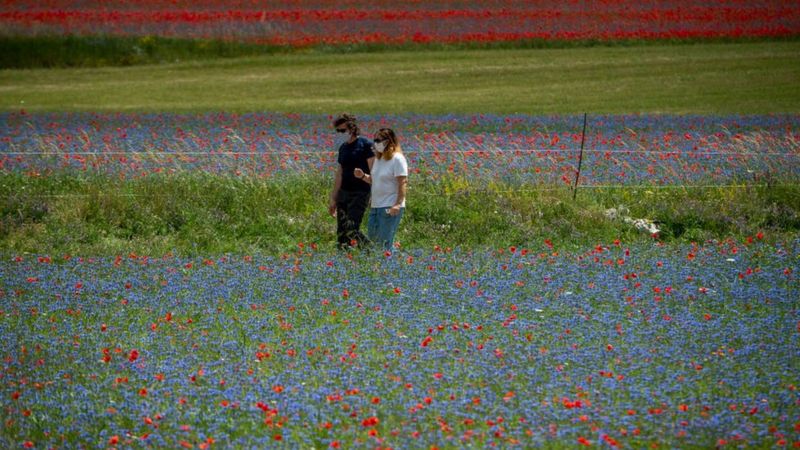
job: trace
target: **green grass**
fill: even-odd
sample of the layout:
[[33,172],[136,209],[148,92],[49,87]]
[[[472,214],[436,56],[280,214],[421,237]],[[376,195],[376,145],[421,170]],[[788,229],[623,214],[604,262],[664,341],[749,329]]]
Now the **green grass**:
[[240,41],[213,39],[189,39],[152,36],[108,36],[47,35],[43,36],[0,36],[0,69],[15,68],[84,67],[125,66],[147,64],[160,64],[182,61],[266,55],[279,53],[288,54],[314,53],[323,54],[341,54],[359,52],[421,51],[428,50],[548,49],[591,47],[616,47],[707,44],[712,43],[729,43],[799,41],[800,35],[781,38],[707,38],[647,40],[637,39],[602,40],[593,39],[573,40],[537,39],[498,42],[420,43],[411,42],[400,44],[363,43],[331,45],[321,44],[308,47],[262,44]]
[[[798,113],[800,104],[800,41],[604,46],[569,48],[415,49],[353,53],[323,49],[258,56],[124,67],[0,70],[0,110],[57,111],[233,112],[270,111],[305,113],[512,113],[548,114],[595,113],[674,113],[729,114]],[[15,252],[109,254],[132,251],[154,255],[176,250],[188,254],[277,252],[310,241],[333,247],[335,222],[326,215],[325,204],[331,181],[306,178],[273,180],[235,179],[198,173],[127,181],[62,174],[37,180],[7,173],[0,178],[0,250]],[[762,230],[791,239],[800,229],[800,187],[723,189],[647,190],[627,188],[582,191],[574,203],[568,190],[520,192],[502,186],[461,188],[454,184],[414,183],[409,208],[398,237],[407,246],[521,246],[547,238],[577,247],[620,237],[649,239],[624,224],[605,219],[603,210],[625,204],[634,216],[659,220],[666,240],[690,241],[731,236],[741,238]]]
[[570,48],[554,49],[433,50],[345,53],[310,52],[141,66],[65,69],[0,70],[0,110],[57,111],[155,111],[178,112],[227,111],[233,112],[266,111],[306,113],[334,113],[345,110],[360,113],[528,113],[532,114],[593,113],[646,113],[753,114],[798,112],[800,102],[800,41]]
[[[157,255],[173,251],[185,255],[278,253],[295,249],[298,242],[315,242],[322,248],[334,249],[335,220],[327,215],[326,204],[332,180],[303,177],[262,180],[193,173],[174,176],[160,176],[124,181],[96,176],[87,177],[64,174],[32,179],[22,175],[0,176],[0,251],[15,253],[78,254],[107,255],[135,253]],[[540,245],[547,238],[562,248],[579,249],[620,238],[630,242],[652,238],[621,222],[605,218],[605,209],[625,205],[633,217],[657,220],[665,241],[687,242],[729,237],[744,239],[763,230],[770,238],[790,240],[800,232],[800,186],[667,190],[626,188],[580,191],[575,202],[569,189],[521,190],[499,185],[477,188],[458,183],[417,181],[411,185],[409,206],[398,233],[398,240],[408,248],[454,247],[475,248]]]
[[96,67],[111,66],[126,66],[142,64],[154,64],[189,60],[262,55],[283,51],[278,47],[232,41],[214,40],[197,40],[166,38],[152,36],[136,37],[76,36],[52,36],[30,37],[5,36],[0,38],[0,68]]

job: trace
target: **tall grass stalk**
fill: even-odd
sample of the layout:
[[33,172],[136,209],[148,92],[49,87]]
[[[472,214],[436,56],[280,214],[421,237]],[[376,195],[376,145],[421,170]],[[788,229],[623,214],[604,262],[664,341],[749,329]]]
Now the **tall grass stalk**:
[[[0,177],[0,252],[18,253],[111,255],[132,252],[153,255],[172,253],[199,255],[226,253],[278,253],[296,249],[298,243],[317,244],[318,248],[334,248],[335,221],[325,211],[332,180],[307,175],[267,179],[188,173],[123,180],[100,176],[78,176],[64,173],[35,178],[19,174],[6,174]],[[732,237],[743,240],[762,231],[771,239],[795,239],[800,228],[800,185],[764,185],[717,188],[670,188],[627,187],[579,190],[576,201],[567,187],[535,187],[494,183],[480,187],[453,178],[434,181],[415,180],[410,186],[408,208],[396,238],[406,249],[441,247],[492,248],[511,246],[540,248],[546,238],[558,248],[580,248],[614,240],[653,240],[650,235],[606,214],[607,209],[624,206],[631,217],[652,219],[661,230],[658,238],[665,241],[699,241]]]

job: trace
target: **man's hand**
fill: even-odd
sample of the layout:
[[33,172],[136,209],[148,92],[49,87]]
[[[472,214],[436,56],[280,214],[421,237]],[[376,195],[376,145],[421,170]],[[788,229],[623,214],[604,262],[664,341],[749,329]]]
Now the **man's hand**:
[[365,175],[364,171],[363,170],[359,168],[355,168],[354,173],[355,178],[360,179],[362,179]]

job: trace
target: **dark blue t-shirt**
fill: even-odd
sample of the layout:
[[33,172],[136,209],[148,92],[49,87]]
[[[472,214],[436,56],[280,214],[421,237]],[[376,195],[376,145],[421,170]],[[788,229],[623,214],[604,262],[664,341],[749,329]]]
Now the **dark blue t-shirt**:
[[373,142],[363,137],[358,137],[353,143],[344,143],[339,147],[338,162],[341,166],[343,171],[341,189],[345,191],[369,192],[371,188],[369,184],[362,180],[355,178],[354,173],[354,168],[361,168],[366,174],[370,174],[368,162],[368,159],[374,157],[372,149]]

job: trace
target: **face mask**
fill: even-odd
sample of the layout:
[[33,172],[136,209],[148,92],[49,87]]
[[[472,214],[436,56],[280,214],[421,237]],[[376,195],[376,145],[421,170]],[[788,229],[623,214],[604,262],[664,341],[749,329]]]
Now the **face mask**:
[[337,134],[334,139],[334,144],[335,142],[336,147],[338,147],[346,143],[350,140],[350,134],[346,133],[337,133]]
[[378,153],[382,153],[385,149],[386,148],[386,144],[383,142],[375,142],[373,146],[374,151]]

